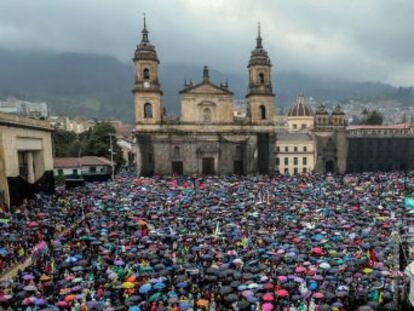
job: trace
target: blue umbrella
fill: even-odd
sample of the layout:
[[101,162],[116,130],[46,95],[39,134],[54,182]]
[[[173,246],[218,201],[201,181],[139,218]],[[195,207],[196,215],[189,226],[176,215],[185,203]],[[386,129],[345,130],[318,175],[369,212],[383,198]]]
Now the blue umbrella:
[[163,283],[159,282],[155,284],[154,287],[156,289],[161,289],[165,288],[166,285]]
[[184,311],[189,309],[190,307],[190,303],[188,301],[184,301],[180,303],[179,306],[180,310],[183,310]]
[[132,306],[127,310],[130,311],[141,311],[140,307],[138,306]]
[[177,284],[177,287],[180,288],[186,288],[188,285],[189,284],[185,282],[181,282]]
[[139,293],[144,294],[148,293],[151,289],[151,284],[148,283],[143,285],[139,288]]

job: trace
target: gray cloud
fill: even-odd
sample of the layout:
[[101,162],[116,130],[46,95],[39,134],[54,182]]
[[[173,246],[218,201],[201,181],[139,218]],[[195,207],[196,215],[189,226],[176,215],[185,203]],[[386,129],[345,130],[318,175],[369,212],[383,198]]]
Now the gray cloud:
[[109,0],[1,0],[0,5],[0,48],[23,50],[39,50],[91,52],[113,55],[124,61],[130,61],[135,46],[139,40],[142,23],[142,13],[146,11],[151,40],[156,46],[162,62],[176,62],[202,65],[207,64],[220,70],[239,72],[244,71],[251,51],[255,43],[257,20],[261,21],[265,47],[268,51],[277,70],[289,70],[357,80],[383,81],[395,84],[414,85],[414,44],[413,37],[414,21],[411,16],[414,11],[414,1],[402,0],[348,0],[260,0]]

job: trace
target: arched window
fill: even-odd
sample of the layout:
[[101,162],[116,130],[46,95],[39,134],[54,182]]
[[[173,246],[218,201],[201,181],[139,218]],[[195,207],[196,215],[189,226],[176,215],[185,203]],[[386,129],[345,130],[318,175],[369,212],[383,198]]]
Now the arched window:
[[203,121],[206,122],[211,122],[212,113],[210,109],[211,108],[204,108],[203,113]]
[[266,107],[264,105],[260,105],[262,106],[259,106],[260,118],[263,120],[267,119],[266,118]]
[[149,119],[153,117],[152,105],[150,103],[146,103],[144,106],[144,117],[145,119]]
[[144,80],[149,80],[150,78],[150,72],[148,68],[145,68],[143,71],[143,76]]
[[258,83],[260,84],[264,84],[265,82],[264,75],[263,73],[259,73],[258,76]]
[[174,149],[174,157],[178,158],[180,155],[180,148],[177,146],[175,146]]

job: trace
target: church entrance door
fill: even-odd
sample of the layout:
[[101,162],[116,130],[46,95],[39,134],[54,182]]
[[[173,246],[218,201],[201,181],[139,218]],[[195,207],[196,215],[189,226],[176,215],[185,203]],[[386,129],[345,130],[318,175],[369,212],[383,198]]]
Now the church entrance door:
[[243,162],[239,160],[234,160],[233,165],[233,170],[234,174],[239,175],[243,175]]
[[328,160],[325,165],[326,173],[333,173],[334,171],[334,161],[330,160]]
[[207,157],[202,159],[202,173],[206,175],[211,175],[215,173],[214,168],[214,158],[212,157]]
[[181,161],[173,161],[172,164],[172,171],[173,175],[183,175],[183,162]]

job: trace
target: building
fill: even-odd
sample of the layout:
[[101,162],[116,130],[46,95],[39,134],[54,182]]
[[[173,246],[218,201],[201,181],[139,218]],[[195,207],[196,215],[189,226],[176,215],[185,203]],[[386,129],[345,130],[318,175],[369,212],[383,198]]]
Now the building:
[[259,28],[256,43],[247,66],[249,81],[246,99],[247,112],[245,118],[235,118],[233,108],[233,94],[227,84],[216,85],[210,80],[208,66],[204,67],[201,81],[197,85],[186,84],[180,92],[181,100],[181,114],[178,120],[169,120],[162,103],[162,90],[159,80],[159,60],[154,46],[150,43],[145,21],[141,41],[137,46],[134,57],[135,73],[133,92],[135,105],[137,153],[136,160],[139,173],[143,175],[200,174],[267,174],[274,172],[274,148],[276,135],[273,122],[275,98],[271,80],[271,62],[262,44],[262,39]]
[[110,160],[102,157],[92,156],[86,156],[82,157],[72,157],[54,158],[54,176],[66,179],[83,179],[87,181],[101,181],[109,179],[111,176],[113,164]]
[[316,172],[324,173],[333,172],[342,174],[346,172],[347,164],[348,141],[347,138],[345,113],[344,113],[339,105],[330,113],[328,111],[322,103],[315,112],[315,116],[313,132],[315,141],[316,156],[315,169]]
[[288,173],[291,175],[301,173],[309,173],[314,170],[315,162],[315,142],[311,132],[291,132],[287,131],[285,132],[281,132],[277,134],[276,147],[276,151],[275,158],[276,156],[275,171],[282,174],[286,174]]
[[0,112],[16,114],[21,116],[25,116],[37,119],[46,120],[48,116],[48,108],[47,103],[43,102],[38,103],[15,99],[16,98],[9,98],[5,101],[0,101]]
[[275,94],[272,82],[272,65],[269,57],[263,46],[259,27],[256,43],[247,65],[248,85],[246,97],[243,103],[234,100],[228,83],[217,85],[210,80],[208,66],[203,67],[202,79],[198,84],[186,83],[180,92],[181,116],[173,121],[167,115],[162,102],[162,90],[159,80],[159,61],[155,47],[149,42],[149,34],[144,20],[141,42],[137,46],[134,56],[135,74],[133,89],[136,122],[135,131],[135,146],[125,143],[126,153],[136,150],[135,161],[140,175],[200,174],[270,174],[276,171],[293,174],[313,171],[321,173],[334,173],[359,172],[369,170],[413,169],[414,165],[413,147],[414,143],[413,124],[384,127],[348,127],[345,114],[339,104],[329,112],[324,105],[320,105],[314,112],[306,102],[303,93],[299,93],[287,116],[275,115]]
[[10,114],[0,113],[0,201],[8,206],[12,206],[20,204],[24,198],[32,195],[36,192],[41,191],[52,193],[54,189],[52,145],[52,129],[47,122]]
[[48,119],[50,125],[55,129],[70,131],[79,134],[83,133],[89,130],[95,126],[97,123],[93,120],[84,116],[77,116],[72,119],[66,116],[50,116]]
[[276,128],[277,137],[276,141],[275,160],[275,171],[279,173],[293,175],[293,174],[313,172],[315,163],[315,141],[312,131],[314,123],[314,118],[312,110],[306,102],[304,95],[301,91],[297,96],[295,101],[290,108],[285,123],[282,128]]
[[313,129],[314,123],[314,118],[312,110],[308,104],[306,103],[304,94],[301,91],[297,96],[294,104],[289,110],[287,117],[287,123],[289,131],[309,131]]
[[347,133],[349,148],[347,156],[347,172],[374,171],[380,171],[403,170],[407,171],[414,170],[414,122],[391,125],[355,125],[347,127]]

